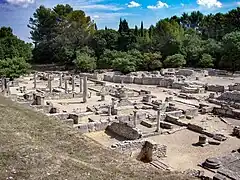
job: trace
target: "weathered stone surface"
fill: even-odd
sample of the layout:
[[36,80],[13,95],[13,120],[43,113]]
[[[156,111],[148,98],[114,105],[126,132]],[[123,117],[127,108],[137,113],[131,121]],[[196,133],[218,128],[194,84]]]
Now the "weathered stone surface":
[[216,85],[207,85],[206,89],[209,91],[216,92],[224,92],[225,91],[225,87],[224,86]]
[[108,130],[114,133],[118,134],[118,135],[130,140],[133,140],[138,139],[142,137],[142,133],[137,129],[132,127],[125,123],[121,123],[113,122],[112,124],[107,127],[107,131]]

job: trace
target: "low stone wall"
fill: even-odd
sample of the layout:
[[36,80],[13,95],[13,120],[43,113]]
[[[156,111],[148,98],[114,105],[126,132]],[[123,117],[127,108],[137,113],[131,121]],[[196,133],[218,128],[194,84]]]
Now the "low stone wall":
[[91,74],[89,73],[80,73],[81,78],[82,77],[86,77],[90,79],[93,79],[100,80],[99,75],[96,73]]
[[126,141],[122,142],[112,145],[112,148],[122,152],[125,153],[131,153],[134,151],[138,153],[137,156],[138,160],[140,160],[145,156],[146,156],[151,160],[155,159],[160,158],[166,157],[167,150],[167,146],[163,145],[156,144],[155,142],[143,140],[136,140],[134,141]]
[[183,113],[183,111],[180,110],[176,111],[166,112],[166,115],[171,115],[176,117],[180,117]]
[[166,122],[171,122],[169,123],[175,124],[179,126],[187,126],[187,124],[180,121],[179,118],[171,115],[167,115],[165,119]]
[[172,87],[174,89],[182,89],[182,87],[188,87],[189,86],[188,83],[184,82],[173,82]]
[[216,99],[220,100],[231,101],[240,102],[240,92],[238,91],[228,91],[224,93]]
[[103,79],[104,81],[113,82],[113,76],[109,75],[104,75]]
[[104,121],[104,120],[100,122],[90,122],[85,124],[81,124],[77,126],[80,132],[83,133],[87,133],[91,132],[100,131],[106,130],[107,126],[108,128],[109,123],[108,121]]
[[141,139],[140,138],[142,137],[142,133],[136,128],[130,126],[126,123],[121,123],[113,122],[112,124],[107,127],[107,130],[112,132],[129,140]]
[[120,82],[126,83],[130,83],[130,84],[134,83],[135,84],[152,85],[157,85],[161,87],[168,87],[173,85],[171,84],[175,81],[173,79],[160,77],[138,77],[134,76],[118,75],[112,75],[114,76],[108,75],[104,75],[104,76],[103,80],[106,81],[117,83],[122,83]]
[[240,91],[240,83],[237,84],[237,83],[233,85],[229,85],[229,91],[236,91],[234,90],[239,91]]
[[213,112],[213,113],[217,115],[221,115],[227,117],[238,119],[240,119],[240,110],[237,110],[233,109],[226,105],[225,107],[225,105],[219,108],[220,107],[214,107]]
[[207,85],[206,89],[208,90],[206,91],[219,92],[224,92],[225,91],[225,87],[224,86],[216,85]]
[[193,70],[187,69],[181,69],[179,70],[174,74],[179,75],[188,76],[192,76],[194,72]]

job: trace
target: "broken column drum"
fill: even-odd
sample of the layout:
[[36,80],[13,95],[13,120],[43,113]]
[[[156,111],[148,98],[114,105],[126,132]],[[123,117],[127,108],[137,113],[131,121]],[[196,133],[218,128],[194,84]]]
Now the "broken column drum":
[[36,98],[35,103],[36,101],[36,105],[44,105],[44,96],[36,95],[35,98]]
[[101,101],[105,101],[105,95],[101,94]]
[[86,103],[87,101],[88,89],[87,78],[86,75],[83,79],[83,102]]
[[199,142],[197,142],[201,145],[207,144],[208,143],[207,138],[205,135],[200,135],[199,138]]

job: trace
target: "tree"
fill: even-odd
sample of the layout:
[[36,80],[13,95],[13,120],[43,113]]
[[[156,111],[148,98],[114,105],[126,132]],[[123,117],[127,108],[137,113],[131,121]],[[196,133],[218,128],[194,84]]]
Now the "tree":
[[158,70],[161,68],[162,68],[162,63],[161,61],[162,57],[161,53],[157,53],[158,52],[154,53],[144,53],[143,56],[141,63],[138,64],[140,64],[139,67],[140,70],[145,70],[149,71]]
[[115,50],[119,47],[117,47],[118,43],[119,33],[117,31],[110,29],[106,29],[108,30],[99,30],[95,33],[94,34],[92,38],[91,43],[90,43],[95,52],[97,58],[99,61],[100,56],[103,54],[105,49]]
[[136,65],[134,61],[133,62],[131,58],[127,58],[129,57],[127,56],[123,58],[116,58],[113,62],[113,66],[115,70],[118,70],[125,74],[136,71]]
[[214,66],[212,56],[208,54],[203,54],[201,59],[200,60],[198,64],[199,67],[206,68],[210,68]]
[[86,46],[91,36],[95,30],[95,24],[91,20],[89,16],[86,16],[84,12],[80,10],[73,10],[71,6],[67,5],[58,5],[52,9],[46,8],[44,6],[40,6],[33,15],[33,18],[30,18],[28,27],[31,29],[31,38],[35,44],[35,48],[33,52],[33,59],[40,63],[45,63],[60,62],[64,64],[71,64],[76,57],[76,51],[80,48]]
[[141,25],[140,34],[141,37],[144,37],[144,30],[143,21],[141,21]]
[[184,38],[181,50],[182,54],[184,55],[187,62],[187,65],[192,67],[196,67],[200,59],[202,54],[203,54],[204,48],[204,42],[198,34],[195,34],[191,33],[189,34],[185,34],[185,38]]
[[183,55],[179,54],[174,54],[176,55],[168,56],[164,61],[164,63],[165,67],[176,68],[181,67],[186,64],[186,60],[185,60]]
[[78,71],[79,69],[82,72],[91,72],[96,69],[96,62],[95,58],[90,56],[89,54],[85,53],[81,53],[78,51],[76,56],[76,60],[74,60],[74,62]]
[[19,39],[14,35],[12,33],[12,29],[10,28],[3,27],[1,28],[0,29],[0,59],[4,59],[9,58],[11,59],[15,57],[20,57],[24,58],[25,61],[29,61],[32,55],[31,43],[26,43],[23,41]]
[[177,22],[173,21],[169,21],[168,19],[164,19],[164,20],[159,21],[154,29],[153,42],[153,47],[155,51],[157,51],[161,52],[164,58],[170,55],[172,55],[180,52],[181,47],[181,43],[184,36],[184,30]]
[[237,32],[234,32],[227,34],[223,37],[223,45],[224,55],[223,55],[220,63],[220,67],[227,69],[234,71],[233,72],[237,70],[240,70],[240,31],[235,31]]
[[135,24],[134,35],[137,36],[139,35],[138,28]]
[[0,30],[0,38],[11,37],[13,37],[12,29],[9,27],[1,27]]
[[12,79],[15,78],[17,78],[22,75],[26,74],[28,70],[30,67],[30,65],[25,61],[23,57],[15,57],[11,59],[10,58],[2,59],[0,61],[0,76],[4,76]]

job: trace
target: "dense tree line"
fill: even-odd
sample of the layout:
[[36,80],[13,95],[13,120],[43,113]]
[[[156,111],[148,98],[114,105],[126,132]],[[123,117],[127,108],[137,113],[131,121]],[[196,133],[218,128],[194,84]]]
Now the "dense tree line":
[[19,77],[21,75],[25,74],[29,68],[30,67],[28,63],[27,62],[31,59],[32,53],[32,51],[31,44],[26,43],[23,41],[19,39],[12,33],[12,29],[8,27],[4,27],[0,28],[0,77],[3,76],[11,78]]
[[82,10],[74,10],[70,5],[58,5],[51,9],[40,6],[29,21],[29,26],[31,29],[31,37],[34,43],[33,58],[33,63],[61,63],[69,65],[75,65],[80,71],[92,71],[97,68],[109,68],[121,71],[125,73],[138,70],[155,70],[164,67],[179,67],[183,66],[200,67],[212,67],[226,69],[234,71],[240,70],[240,8],[234,9],[224,14],[221,13],[205,15],[198,11],[189,14],[183,13],[181,17],[174,16],[170,18],[163,19],[148,28],[144,28],[143,21],[139,27],[130,28],[126,19],[120,19],[118,30],[108,29],[107,27],[103,30],[97,30],[97,26]]

